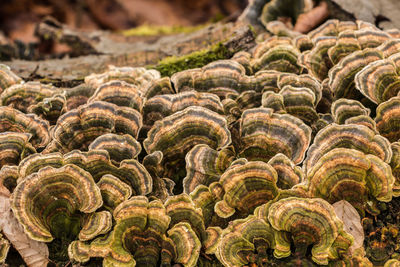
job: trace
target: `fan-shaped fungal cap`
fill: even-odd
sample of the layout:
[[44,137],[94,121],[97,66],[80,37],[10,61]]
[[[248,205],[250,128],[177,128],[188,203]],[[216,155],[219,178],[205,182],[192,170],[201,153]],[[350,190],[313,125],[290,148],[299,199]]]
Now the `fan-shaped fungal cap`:
[[200,69],[192,69],[176,73],[172,75],[171,80],[175,87],[177,92],[194,90],[203,92],[205,91],[216,94],[219,96],[223,96],[227,93],[234,93],[240,88],[236,88],[238,83],[243,75],[245,75],[245,70],[243,66],[237,62],[232,60],[220,60],[208,64]]
[[155,79],[160,79],[160,73],[156,70],[152,69],[148,70],[142,67],[132,68],[134,67],[121,67],[109,66],[109,70],[101,74],[93,74],[85,77],[85,83],[95,88],[99,87],[100,85],[113,80],[119,80],[124,81],[128,83],[136,85],[143,86]]
[[105,234],[111,230],[112,226],[112,216],[110,212],[106,211],[99,211],[101,212],[97,212],[91,213],[85,216],[83,220],[81,232],[80,230],[79,235],[79,240],[83,241],[87,241],[92,239],[99,235]]
[[185,222],[180,222],[175,224],[172,228],[168,230],[168,235],[173,242],[176,249],[176,256],[174,260],[175,262],[183,264],[185,266],[192,267],[197,266],[197,262],[200,254],[201,242],[189,223]]
[[253,212],[256,207],[263,204],[277,196],[278,192],[277,182],[278,176],[274,168],[270,165],[261,161],[253,161],[248,162],[240,159],[233,162],[229,168],[223,173],[219,181],[223,188],[225,193],[222,200],[216,203],[215,207],[215,211],[220,217],[225,218],[232,216],[237,211],[242,216],[246,216]]
[[35,149],[29,142],[32,135],[28,133],[8,132],[0,133],[0,168],[5,165],[19,165],[20,160],[31,154],[36,153]]
[[18,171],[18,167],[16,166],[3,166],[0,170],[0,194],[7,195],[9,195],[13,191],[17,184],[17,180],[19,177]]
[[[273,203],[269,209],[268,220],[274,229],[280,232],[275,235],[276,246],[274,252],[274,256],[280,258],[290,255],[290,241],[286,239],[284,231],[289,232],[295,246],[304,246],[312,245],[311,254],[314,262],[325,265],[328,264],[328,260],[332,255],[333,246],[336,239],[341,235],[348,239],[350,246],[353,241],[352,237],[343,230],[343,222],[338,219],[332,206],[327,202],[321,199],[312,199],[289,197]],[[349,246],[341,248],[345,252]]]
[[26,113],[29,107],[30,106],[36,104],[44,99],[44,98],[48,98],[56,94],[61,93],[61,90],[54,87],[46,84],[42,84],[38,82],[28,82],[21,84],[16,84],[9,87],[2,92],[0,96],[0,104],[3,106],[9,106],[19,110]]
[[260,20],[264,26],[268,26],[268,22],[276,20],[280,17],[290,17],[295,22],[297,18],[300,14],[310,11],[313,7],[313,2],[309,0],[289,0],[281,1],[277,0],[273,0],[267,2],[264,6],[261,13]]
[[[400,196],[400,143],[398,142],[393,142],[391,145],[391,147],[393,154],[390,164],[390,165],[392,169],[392,173],[395,179],[395,182],[393,186],[393,195],[396,197]],[[1,177],[0,175],[0,179],[1,181]]]
[[143,119],[145,127],[149,128],[153,125],[155,121],[160,120],[172,114],[191,106],[199,106],[204,107],[210,110],[220,114],[224,114],[223,107],[219,99],[216,95],[208,93],[204,93],[193,91],[186,91],[176,94],[171,94],[159,95],[147,100],[143,109],[144,117]]
[[400,140],[400,125],[398,121],[400,117],[400,96],[396,96],[382,103],[377,107],[376,112],[376,116],[375,120],[377,129],[381,135],[387,138],[390,142],[394,142]]
[[128,83],[123,81],[111,81],[104,84],[101,84],[96,90],[92,96],[88,99],[88,103],[98,101],[103,101],[115,104],[119,106],[124,106],[132,108],[137,110],[141,112],[143,104],[143,99],[139,90],[137,86]]
[[8,252],[10,247],[10,244],[8,240],[6,239],[0,234],[0,263],[4,263],[7,257]]
[[153,184],[152,179],[145,167],[136,160],[132,159],[123,161],[117,166],[113,165],[107,150],[92,150],[88,152],[82,152],[78,150],[75,150],[62,156],[60,153],[43,154],[34,154],[24,159],[19,166],[19,173],[21,179],[37,171],[46,166],[50,166],[58,168],[67,164],[73,164],[89,172],[96,181],[100,180],[100,178],[107,174],[113,175],[122,181],[130,185],[135,195],[145,195],[151,192]]
[[388,58],[376,61],[369,64],[360,71],[359,71],[355,77],[355,81],[356,87],[360,92],[373,102],[377,104],[384,102],[397,95],[400,90],[400,85],[399,87],[400,80],[399,76],[400,66],[400,53],[398,53],[393,55]]
[[54,125],[59,117],[66,112],[66,99],[64,95],[65,94],[57,94],[47,98],[45,98],[41,101],[28,107],[27,112],[36,114],[41,118],[49,121],[51,125]]
[[227,228],[223,230],[218,245],[217,250],[215,254],[224,266],[237,266],[237,267],[246,265],[250,263],[261,263],[267,261],[267,249],[273,249],[275,246],[274,234],[275,230],[271,227],[269,223],[252,215],[244,219],[238,219],[231,222]]
[[109,154],[111,159],[116,166],[122,161],[126,159],[133,159],[137,157],[141,151],[141,146],[139,142],[135,140],[132,136],[127,134],[121,135],[111,133],[109,134],[105,134],[98,137],[89,145],[89,151],[94,150],[106,150]]
[[362,115],[367,115],[371,114],[369,109],[364,107],[363,104],[356,100],[348,99],[344,98],[340,98],[333,102],[331,108],[331,112],[334,118],[334,121],[338,124],[344,124],[346,120],[352,117],[354,117]]
[[101,192],[102,198],[104,203],[103,203],[105,207],[111,209],[109,210],[114,210],[118,205],[124,201],[129,199],[132,194],[132,189],[130,186],[114,176],[109,174],[106,174],[101,178],[97,184]]
[[71,228],[71,224],[75,222],[74,213],[78,211],[85,213],[92,213],[103,204],[100,191],[89,173],[74,165],[67,165],[57,169],[50,167],[46,167],[20,181],[15,189],[12,196],[12,208],[15,215],[18,220],[23,226],[29,237],[35,240],[45,242],[53,241],[53,235],[57,235]]
[[297,60],[300,55],[300,51],[289,42],[289,44],[277,44],[271,47],[270,48],[271,44],[267,42],[259,44],[254,51],[252,65],[253,70],[256,72],[260,70],[274,70],[283,72],[287,72],[299,74],[302,68],[297,64]]
[[288,85],[294,87],[301,87],[299,88],[305,87],[311,90],[315,96],[315,103],[313,104],[317,104],[321,99],[322,95],[322,86],[317,79],[307,74],[298,75],[291,73],[282,73],[279,77],[278,86],[281,90],[286,86]]
[[311,50],[303,52],[301,56],[299,56],[298,60],[298,64],[307,68],[308,72],[321,81],[325,79],[328,75],[328,72],[333,65],[333,64],[328,55],[328,49],[335,45],[337,38],[330,36],[325,36],[323,37],[318,37],[314,43],[314,47]]
[[218,181],[222,173],[228,168],[230,164],[233,160],[234,154],[229,148],[227,148],[217,151],[204,144],[200,144],[195,146],[187,153],[185,157],[186,165],[186,176],[183,180],[183,184],[184,192],[188,194],[192,192],[198,185],[202,184],[207,186],[214,182]]
[[190,224],[192,229],[194,230],[198,238],[201,242],[206,239],[206,235],[204,221],[202,211],[200,208],[196,207],[189,195],[183,193],[183,194],[168,197],[164,204],[167,213],[171,220],[170,224],[170,228],[175,225],[182,222],[186,222]]
[[256,108],[245,110],[242,115],[240,128],[241,144],[241,148],[239,152],[240,156],[252,160],[258,160],[267,161],[278,153],[282,153],[289,157],[295,164],[299,164],[303,159],[311,139],[311,129],[299,119],[293,116],[286,114],[277,114],[273,113],[272,109],[266,108]]
[[389,141],[380,135],[376,134],[376,132],[365,126],[352,124],[344,125],[330,124],[323,129],[315,136],[313,144],[309,147],[306,158],[303,165],[306,172],[316,164],[319,159],[335,148],[345,148],[356,149],[366,154],[371,154],[376,156],[388,164],[391,160],[392,154]]
[[321,197],[331,203],[344,199],[348,201],[360,211],[363,209],[363,204],[369,199],[375,198],[380,201],[388,202],[392,199],[394,179],[392,175],[390,166],[379,158],[370,154],[367,155],[357,150],[345,148],[335,148],[322,156],[319,160],[308,172],[307,177],[310,194],[315,197]]
[[101,101],[97,101],[81,106],[77,109],[68,112],[60,117],[51,133],[53,140],[46,149],[44,153],[49,153],[57,151],[66,152],[76,149],[86,149],[91,142],[99,136],[108,133],[128,134],[136,138],[142,125],[142,118],[140,113],[133,109],[126,107],[118,107],[117,105]]
[[159,200],[149,202],[146,197],[140,196],[135,196],[130,199],[125,201],[118,205],[114,211],[113,215],[116,222],[114,228],[108,236],[95,239],[92,243],[88,244],[80,242],[74,242],[69,246],[69,257],[80,262],[88,261],[90,257],[104,257],[103,266],[157,266],[165,233],[169,225],[170,219],[166,214],[165,208]]
[[143,97],[149,99],[157,95],[170,94],[176,93],[175,92],[171,83],[170,77],[164,77],[162,78],[153,80],[143,87],[141,87]]
[[33,114],[25,114],[13,108],[1,106],[0,109],[0,132],[13,132],[28,133],[32,135],[30,142],[37,150],[44,148],[48,144],[50,140],[49,129],[49,123],[46,121],[41,119],[37,116]]
[[281,153],[278,153],[267,162],[276,170],[278,176],[277,185],[280,189],[289,189],[303,181],[304,177],[304,174],[300,167],[295,165],[288,157]]
[[356,96],[357,92],[355,89],[356,85],[358,87],[357,83],[357,79],[355,80],[356,75],[366,66],[372,62],[377,61],[383,58],[382,52],[376,49],[372,48],[368,48],[363,50],[357,51],[345,57],[336,65],[329,71],[329,84],[334,94],[336,99],[344,97],[352,97]]
[[[194,146],[198,144],[206,144],[215,149],[220,149],[228,146],[231,142],[231,135],[227,127],[226,119],[220,115],[206,108],[193,106],[166,117],[162,120],[156,122],[148,133],[148,137],[144,140],[143,145],[148,154],[158,151],[163,152],[164,164],[167,168],[174,168],[174,173],[176,170],[176,163],[183,160],[187,152]],[[171,178],[171,176],[166,176]]]
[[317,102],[316,96],[312,90],[308,88],[304,87],[294,87],[290,85],[285,85],[279,93],[281,95],[282,95],[285,108],[285,111],[289,114],[294,116],[300,119],[308,125],[311,125],[319,119],[319,115],[317,113],[315,109]]
[[21,83],[22,81],[22,79],[12,72],[10,68],[6,65],[2,64],[0,64],[0,93],[4,90],[10,86],[11,86],[14,84]]

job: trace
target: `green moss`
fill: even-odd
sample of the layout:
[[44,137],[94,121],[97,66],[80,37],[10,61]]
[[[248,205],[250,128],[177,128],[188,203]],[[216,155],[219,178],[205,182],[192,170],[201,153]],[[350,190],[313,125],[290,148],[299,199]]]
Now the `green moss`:
[[222,43],[218,43],[210,48],[194,52],[184,56],[179,57],[171,56],[173,57],[168,57],[162,60],[155,66],[149,67],[157,69],[160,72],[162,76],[170,76],[175,73],[183,70],[201,67],[213,61],[217,60],[230,58],[232,56],[232,52],[227,49]]
[[186,33],[190,33],[198,30],[208,25],[206,24],[201,24],[203,25],[189,26],[168,26],[146,25],[142,25],[138,27],[126,30],[121,32],[123,35],[128,37],[131,36],[144,36],[165,35],[171,34]]

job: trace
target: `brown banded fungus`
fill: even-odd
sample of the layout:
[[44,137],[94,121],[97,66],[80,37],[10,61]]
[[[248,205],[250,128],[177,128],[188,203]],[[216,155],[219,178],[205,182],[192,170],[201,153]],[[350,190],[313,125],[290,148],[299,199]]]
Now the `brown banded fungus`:
[[[17,219],[23,226],[25,231],[32,239],[43,242],[49,242],[55,238],[60,238],[65,235],[75,236],[82,231],[81,227],[85,214],[90,214],[95,212],[103,203],[100,190],[96,185],[92,177],[89,173],[78,167],[73,165],[66,165],[60,168],[46,167],[30,175],[19,182],[12,195],[12,209]],[[90,227],[95,228],[104,227],[104,224],[97,224],[93,223]]]
[[235,266],[239,267],[244,265],[253,264],[257,266],[265,266],[267,259],[267,249],[275,249],[275,231],[268,222],[253,215],[251,215],[244,219],[238,219],[231,222],[227,228],[222,231],[215,254],[223,265],[232,267]]
[[246,110],[242,113],[240,128],[241,146],[239,150],[239,156],[252,160],[260,160],[266,162],[278,153],[283,153],[296,164],[301,163],[304,157],[311,140],[311,129],[299,119],[291,115],[285,114],[279,114],[273,113],[273,110],[268,108],[256,108]]
[[28,155],[36,153],[35,149],[29,141],[30,141],[32,135],[28,133],[8,132],[2,132],[0,135],[0,168],[5,165],[18,165],[20,161]]
[[51,166],[57,168],[68,164],[72,164],[78,166],[91,174],[95,181],[99,181],[105,174],[110,174],[116,177],[131,187],[134,195],[145,195],[151,193],[153,184],[152,178],[144,166],[134,159],[124,160],[117,166],[111,163],[110,156],[106,150],[92,150],[88,152],[82,152],[78,150],[75,150],[63,155],[61,153],[39,154],[34,154],[24,159],[19,166],[20,179],[21,179],[38,171],[46,166]]
[[387,138],[390,142],[394,142],[400,140],[400,121],[399,123],[400,115],[400,96],[396,96],[382,103],[377,107],[375,120],[377,129],[381,135]]
[[120,107],[114,104],[101,101],[96,101],[79,107],[66,113],[59,118],[56,125],[51,131],[51,135],[53,139],[44,152],[49,153],[59,151],[65,153],[75,149],[80,149],[85,150],[93,140],[102,135],[107,133],[128,134],[136,138],[142,125],[142,115],[137,111],[128,107]]
[[355,149],[341,148],[336,148],[326,153],[308,170],[307,174],[308,190],[313,197],[319,197],[324,199],[331,203],[333,203],[343,199],[348,201],[362,213],[367,201],[376,199],[384,202],[388,202],[392,199],[394,179],[390,166],[377,156],[369,154],[365,154]]
[[218,201],[215,206],[215,211],[217,215],[223,218],[229,217],[236,213],[238,216],[243,217],[248,215],[253,212],[256,207],[261,205],[274,198],[278,195],[278,188],[276,184],[278,179],[278,175],[274,168],[270,164],[260,161],[252,161],[248,162],[244,159],[240,159],[233,162],[229,168],[223,173],[218,183],[221,185],[224,193],[222,200]]
[[377,104],[384,102],[397,95],[400,90],[400,85],[399,87],[400,80],[399,76],[400,70],[400,52],[387,58],[380,60],[375,61],[370,63],[357,73],[355,77],[355,81],[356,87],[361,93],[373,102]]
[[330,151],[336,148],[344,148],[355,149],[367,154],[371,154],[376,156],[386,163],[390,162],[392,155],[389,141],[384,137],[378,134],[366,126],[353,124],[344,125],[330,124],[323,129],[315,136],[313,144],[309,147],[306,158],[304,162],[303,167],[306,172],[310,170],[317,162],[320,158],[324,156]]
[[111,133],[109,134],[104,134],[96,138],[88,147],[89,151],[96,150],[106,150],[110,156],[110,158],[114,165],[118,166],[123,160],[128,159],[134,159],[138,156],[141,151],[141,144],[137,141],[129,134],[119,135]]
[[[152,153],[156,151],[161,151],[163,155],[163,163],[167,174],[163,177],[168,177],[172,179],[176,182],[185,176],[184,174],[176,171],[177,167],[183,165],[179,162],[184,162],[184,157],[188,151],[198,144],[206,144],[214,149],[221,149],[227,146],[231,143],[231,134],[228,129],[226,119],[222,116],[208,109],[201,107],[192,106],[168,116],[161,120],[155,123],[148,133],[148,137],[144,140],[143,145],[148,154]],[[175,172],[175,179],[171,174]]]
[[92,257],[104,257],[103,266],[159,266],[160,255],[163,244],[170,220],[161,201],[157,200],[149,202],[146,197],[140,196],[135,196],[117,206],[113,213],[115,221],[114,229],[107,235],[96,239],[90,243],[86,243],[79,241],[72,242],[69,247],[68,252],[71,259],[80,262],[87,262]]
[[115,81],[111,81],[100,85],[93,94],[88,100],[88,103],[99,101],[103,101],[111,103],[121,107],[122,106],[129,107],[135,109],[140,112],[141,112],[143,105],[144,100],[141,95],[139,88],[135,85],[130,84],[126,82],[117,80]]
[[124,81],[131,84],[140,86],[144,86],[153,80],[160,78],[160,73],[157,71],[152,69],[150,70],[140,67],[135,68],[131,67],[121,67],[109,66],[109,70],[103,73],[99,74],[93,74],[85,77],[85,83],[90,86],[96,88],[105,83],[110,81],[117,80]]
[[184,109],[188,107],[195,106],[200,106],[208,109],[222,115],[224,112],[222,104],[217,96],[213,94],[209,93],[200,92],[192,91],[187,91],[176,94],[167,94],[155,96],[147,100],[144,106],[143,111],[143,119],[144,127],[147,131],[153,126],[155,121],[160,120],[166,117]]
[[234,153],[229,148],[225,148],[219,151],[217,151],[204,144],[200,144],[195,146],[187,153],[185,158],[186,164],[186,176],[183,180],[183,188],[185,193],[189,194],[200,184],[208,186],[212,183],[218,181],[225,170],[228,168],[234,157]]
[[313,261],[318,264],[327,265],[330,259],[336,259],[342,256],[337,252],[346,253],[353,240],[352,236],[344,231],[343,226],[343,222],[337,217],[333,208],[330,204],[322,199],[313,199],[290,197],[278,201],[272,204],[269,209],[268,220],[272,227],[277,231],[275,234],[275,245],[274,256],[278,258],[286,257],[290,255],[291,239],[298,250],[299,249],[312,245],[311,253]]
[[33,114],[25,114],[13,108],[1,106],[0,109],[0,133],[7,132],[27,133],[32,135],[30,142],[36,150],[42,150],[50,142],[49,125],[47,121],[40,119],[37,115]]
[[18,84],[22,82],[22,79],[12,72],[10,68],[6,65],[2,64],[0,64],[0,93],[7,88],[15,84]]
[[61,93],[61,90],[52,86],[46,84],[42,84],[38,82],[26,82],[28,83],[16,84],[9,87],[2,92],[0,96],[0,105],[5,106],[9,106],[19,110],[26,113],[31,105],[37,104],[44,99],[53,96],[53,95]]

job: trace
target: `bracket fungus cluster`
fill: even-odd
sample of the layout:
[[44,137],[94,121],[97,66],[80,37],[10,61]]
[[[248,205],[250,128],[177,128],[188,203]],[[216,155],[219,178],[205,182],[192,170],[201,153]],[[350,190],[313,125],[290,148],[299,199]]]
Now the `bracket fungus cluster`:
[[[82,84],[72,88],[60,88],[38,82],[24,82],[6,66],[0,64],[0,197],[5,191],[13,214],[28,238],[49,246],[50,261],[95,266],[297,266],[302,262],[309,265],[350,266],[399,265],[398,226],[400,219],[390,212],[397,207],[399,214],[400,180],[400,43],[394,31],[385,32],[368,23],[330,20],[307,34],[295,33],[270,20],[279,16],[280,1],[269,1],[258,14],[262,22],[275,36],[260,35],[254,48],[238,52],[230,59],[214,61],[200,68],[182,70],[164,78],[157,70],[129,67],[111,67],[106,72],[87,76]],[[347,232],[347,222],[336,214],[334,203],[344,200],[360,214],[367,236],[363,246],[354,248],[354,232]],[[0,263],[6,262],[12,242],[0,225]],[[307,11],[311,1],[281,1],[295,4]],[[379,221],[384,215],[391,223]],[[288,11],[294,19],[299,15]]]

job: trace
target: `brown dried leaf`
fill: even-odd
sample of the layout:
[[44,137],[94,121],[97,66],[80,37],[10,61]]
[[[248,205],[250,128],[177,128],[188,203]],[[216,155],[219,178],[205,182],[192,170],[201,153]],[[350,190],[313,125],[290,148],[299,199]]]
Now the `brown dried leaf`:
[[307,12],[302,14],[298,17],[295,25],[293,30],[296,31],[303,33],[306,33],[313,29],[320,24],[329,16],[329,12],[327,3],[323,1],[316,7]]
[[350,247],[350,251],[352,252],[359,248],[363,246],[364,238],[364,233],[360,217],[357,211],[350,203],[345,200],[342,200],[332,204],[338,218],[342,220],[344,224],[344,230],[350,234],[354,237],[354,244]]
[[42,267],[47,266],[49,253],[47,245],[43,243],[32,240],[27,236],[23,230],[23,227],[19,223],[15,217],[11,209],[9,195],[2,191],[1,190],[0,199],[0,228],[7,239],[11,242],[14,247],[19,253],[24,260],[28,267]]

